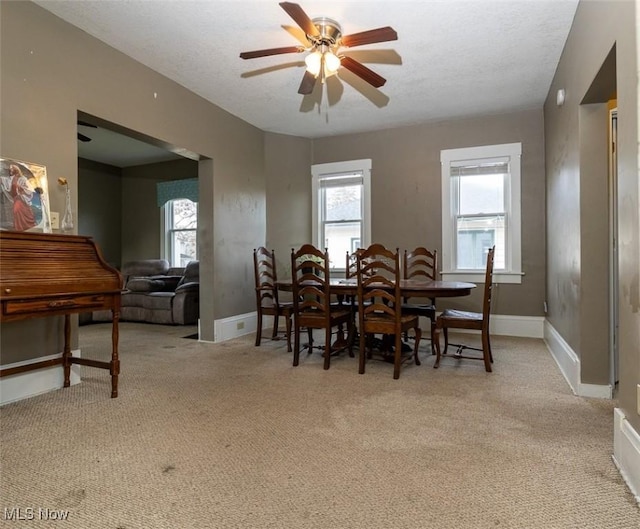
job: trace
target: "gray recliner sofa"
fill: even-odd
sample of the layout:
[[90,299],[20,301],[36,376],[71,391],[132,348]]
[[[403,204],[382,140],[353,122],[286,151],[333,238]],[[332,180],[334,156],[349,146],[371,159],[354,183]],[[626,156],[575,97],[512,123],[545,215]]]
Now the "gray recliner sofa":
[[[128,262],[124,264],[121,271],[124,283],[124,288],[121,300],[121,321],[129,321],[179,325],[189,325],[197,323],[199,316],[199,261],[190,261],[185,268],[170,268],[168,261],[161,259],[149,259]],[[94,311],[89,319],[81,317],[81,323],[111,321],[111,311]]]

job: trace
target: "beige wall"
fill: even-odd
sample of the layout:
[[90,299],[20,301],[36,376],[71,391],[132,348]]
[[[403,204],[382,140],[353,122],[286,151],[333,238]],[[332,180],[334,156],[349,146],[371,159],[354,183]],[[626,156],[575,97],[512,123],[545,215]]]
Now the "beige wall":
[[271,133],[265,133],[265,171],[267,175],[267,229],[266,246],[276,252],[277,272],[279,277],[290,277],[290,259],[291,249],[311,241],[311,181],[310,170],[312,163],[311,140]]
[[[540,109],[420,125],[373,132],[317,139],[313,141],[313,164],[358,159],[372,158],[372,241],[402,249],[423,245],[441,250],[441,175],[440,150],[445,149],[517,142],[522,142],[522,266],[525,274],[520,285],[499,284],[494,293],[494,312],[498,314],[529,316],[543,316],[545,277],[545,191],[543,119]],[[473,310],[481,310],[481,288],[470,297],[439,303],[439,307],[453,306]],[[307,168],[306,178],[309,194],[311,183],[310,172]],[[310,229],[306,236],[310,239]]]
[[[606,189],[606,172],[603,168],[602,152],[607,150],[601,136],[593,126],[594,120],[603,115],[603,106],[608,94],[588,98],[589,106],[580,105],[615,44],[616,62],[616,83],[618,104],[619,268],[620,279],[619,296],[620,325],[619,404],[636,430],[640,432],[640,417],[636,412],[636,384],[640,383],[640,266],[638,178],[638,99],[635,12],[634,1],[591,1],[580,3],[544,108],[545,120],[548,226],[547,294],[549,301],[549,321],[580,358],[582,383],[605,384],[609,382],[608,347],[601,338],[608,335],[607,310],[589,310],[586,304],[595,303],[602,308],[607,302],[602,256],[606,254],[607,209],[602,196]],[[566,90],[566,102],[561,108],[556,105],[556,91],[561,88]]]
[[78,159],[78,198],[77,233],[91,236],[99,247],[105,260],[112,266],[120,269],[122,244],[121,237],[121,217],[122,213],[121,200],[121,168],[84,159]]
[[[2,2],[0,9],[0,47],[2,71],[0,82],[2,113],[0,119],[0,151],[2,155],[46,165],[51,188],[60,174],[68,177],[75,202],[78,183],[76,133],[77,112],[81,111],[179,148],[184,148],[201,156],[200,178],[201,213],[199,233],[201,244],[201,278],[204,293],[201,306],[201,328],[204,339],[213,339],[213,320],[254,310],[253,285],[247,285],[245,272],[238,263],[246,261],[251,249],[265,240],[265,215],[264,136],[262,132],[86,34],[30,2]],[[28,352],[29,344],[24,342],[25,329],[38,324],[25,322],[2,325],[2,347],[23,343],[25,358],[57,352],[58,344]],[[52,210],[63,211],[62,194],[51,193]]]

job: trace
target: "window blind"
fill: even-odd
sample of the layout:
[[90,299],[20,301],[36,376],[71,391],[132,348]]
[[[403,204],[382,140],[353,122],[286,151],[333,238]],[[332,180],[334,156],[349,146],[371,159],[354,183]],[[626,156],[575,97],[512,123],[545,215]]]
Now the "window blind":
[[363,185],[363,176],[361,172],[353,173],[339,174],[328,176],[322,176],[319,180],[320,188],[339,187],[343,187],[353,185]]
[[188,199],[194,202],[198,202],[198,178],[192,178],[190,179],[184,179],[180,180],[159,182],[157,185],[157,203],[158,207],[163,207],[165,203],[171,200],[182,199]]
[[454,177],[482,175],[509,174],[509,158],[505,158],[501,159],[483,160],[471,161],[451,162],[450,169],[450,176]]

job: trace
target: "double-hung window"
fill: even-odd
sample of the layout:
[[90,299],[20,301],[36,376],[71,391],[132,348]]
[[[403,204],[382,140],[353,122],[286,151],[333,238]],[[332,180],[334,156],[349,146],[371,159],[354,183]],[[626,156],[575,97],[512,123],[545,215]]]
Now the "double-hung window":
[[490,247],[495,246],[494,282],[521,283],[521,268],[520,171],[521,143],[441,150],[442,174],[443,247],[442,252],[443,280],[483,281],[487,253]]
[[197,231],[198,213],[198,178],[189,178],[178,180],[157,182],[157,203],[161,210],[161,255],[169,262],[171,267],[185,267],[189,261],[198,259]]
[[197,229],[198,204],[188,199],[176,199],[167,201],[163,207],[164,241],[164,249],[163,254],[173,267],[185,267],[189,261],[198,260]]
[[346,252],[351,253],[358,248],[370,245],[370,187],[371,159],[312,165],[312,220],[313,232],[312,241],[315,246],[321,249],[328,249],[331,269],[344,270],[346,263]]

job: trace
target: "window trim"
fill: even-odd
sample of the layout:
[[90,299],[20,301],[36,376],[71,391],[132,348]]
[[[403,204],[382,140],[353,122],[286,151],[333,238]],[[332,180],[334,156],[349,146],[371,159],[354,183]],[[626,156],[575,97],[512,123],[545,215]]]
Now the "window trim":
[[[173,200],[189,200],[194,203],[199,211],[199,205],[197,201],[184,197],[186,198],[176,198],[167,200],[160,208],[160,229],[161,233],[160,242],[160,255],[170,263],[170,267],[182,268],[180,265],[175,265],[172,260],[170,239],[171,237],[171,233],[178,231],[195,231],[196,235],[196,253],[198,250],[197,242],[198,238],[198,226],[194,229],[184,230],[171,229],[169,226],[169,221],[171,204]],[[199,212],[197,217],[199,220]]]
[[506,228],[506,241],[505,270],[494,270],[493,277],[495,283],[505,283],[520,284],[523,277],[521,255],[521,166],[522,143],[513,143],[441,150],[442,215],[442,266],[441,275],[443,280],[456,281],[484,282],[485,270],[475,270],[457,269],[455,265],[455,210],[452,193],[451,166],[466,160],[492,159],[509,157],[510,175],[505,184],[505,206],[507,219]]
[[[320,181],[324,178],[350,173],[361,173],[363,181],[363,205],[361,243],[362,247],[368,247],[371,243],[371,171],[372,163],[371,159],[355,160],[311,165],[312,181],[312,244],[318,248],[324,250],[319,246],[321,227],[319,215],[319,203]],[[334,267],[332,271],[339,271],[344,270],[344,267]],[[335,262],[341,262],[339,258]]]

